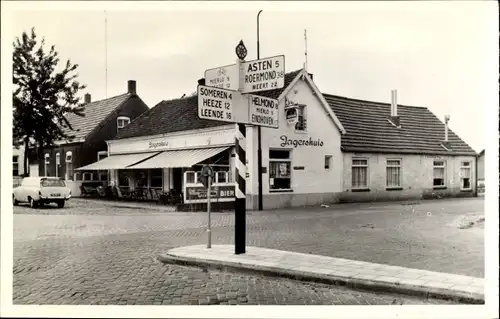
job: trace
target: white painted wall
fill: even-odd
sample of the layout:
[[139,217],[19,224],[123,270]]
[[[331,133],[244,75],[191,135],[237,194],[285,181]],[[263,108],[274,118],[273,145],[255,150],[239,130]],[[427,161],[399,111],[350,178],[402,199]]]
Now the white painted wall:
[[[291,173],[293,194],[330,193],[340,192],[342,188],[342,180],[343,162],[340,147],[340,132],[317,97],[313,94],[313,90],[301,79],[289,93],[287,98],[295,102],[306,105],[307,123],[307,132],[295,132],[295,125],[287,125],[284,109],[285,99],[280,102],[279,109],[279,129],[262,128],[262,165],[267,168],[267,173],[263,175],[263,194],[279,195],[281,193],[269,193],[269,149],[291,149],[292,169]],[[257,194],[257,134],[251,134],[248,153],[249,163],[251,168],[249,181],[252,185],[250,189],[251,194]],[[319,139],[323,142],[323,146],[310,146],[300,145],[296,147],[292,145],[282,145],[281,135],[285,135],[290,139],[296,139],[315,140]],[[325,171],[324,167],[325,155],[332,155],[331,169]],[[293,166],[304,166],[304,170],[293,170]]]

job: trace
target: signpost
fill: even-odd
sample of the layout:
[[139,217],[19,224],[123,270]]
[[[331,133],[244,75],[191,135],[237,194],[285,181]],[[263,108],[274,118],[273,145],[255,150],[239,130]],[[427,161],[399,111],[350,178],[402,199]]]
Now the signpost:
[[271,90],[282,88],[284,87],[285,63],[283,54],[279,56],[271,57],[258,60],[255,60],[243,63],[244,70],[243,75],[244,79],[243,84],[242,93],[247,93]]
[[200,118],[228,122],[234,122],[235,120],[233,116],[233,99],[237,98],[234,93],[238,92],[223,89],[200,85],[198,87],[198,114]]
[[278,120],[279,122],[278,100],[264,97],[256,95],[249,95],[249,113],[248,124],[277,128],[279,127]]
[[[234,190],[235,202],[235,254],[245,253],[246,223],[246,131],[245,124],[275,128],[279,128],[279,104],[278,100],[247,93],[273,90],[283,88],[285,84],[285,60],[284,55],[244,62],[247,52],[242,40],[235,49],[238,59],[236,64],[228,65],[211,69],[205,71],[205,85],[198,85],[198,113],[200,118],[204,119],[238,123],[238,128],[235,138],[235,186]],[[208,248],[210,248],[210,218],[211,176],[207,170],[202,176],[207,176],[207,207],[209,218],[208,234],[209,234]],[[247,99],[245,104],[243,96]]]
[[211,248],[211,193],[211,187],[213,174],[213,170],[210,166],[206,165],[201,169],[200,179],[203,184],[207,189],[207,211],[208,215],[207,240],[207,248]]
[[[247,93],[284,88],[285,62],[284,54],[274,57],[242,62],[243,74],[243,87],[240,93]],[[205,82],[207,86],[222,88],[232,90],[238,90],[238,68],[236,64],[232,64],[216,68],[205,70]]]

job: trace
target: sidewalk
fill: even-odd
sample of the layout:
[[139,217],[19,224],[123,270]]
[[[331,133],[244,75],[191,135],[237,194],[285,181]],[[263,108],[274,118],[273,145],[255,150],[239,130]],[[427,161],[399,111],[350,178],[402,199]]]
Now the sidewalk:
[[241,271],[249,271],[261,274],[285,277],[307,281],[313,281],[346,286],[357,289],[374,290],[413,295],[429,298],[449,299],[463,303],[484,304],[484,279],[458,275],[372,263],[308,254],[254,247],[246,247],[246,253],[241,255],[234,255],[234,245],[213,245],[211,249],[207,249],[203,244],[172,249],[157,258],[164,263],[173,263]]

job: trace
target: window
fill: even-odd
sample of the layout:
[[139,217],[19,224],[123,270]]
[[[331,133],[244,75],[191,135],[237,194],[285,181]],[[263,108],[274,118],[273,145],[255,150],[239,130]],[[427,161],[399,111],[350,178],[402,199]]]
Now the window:
[[367,188],[368,186],[368,163],[367,159],[353,159],[352,162],[352,188],[355,189],[360,189]]
[[464,190],[470,190],[471,188],[471,162],[462,162],[461,165],[460,177],[461,179],[461,189]]
[[399,159],[388,159],[387,161],[386,174],[386,179],[387,187],[390,188],[396,188],[401,187],[402,183],[401,182],[401,160]]
[[62,187],[66,186],[66,185],[63,180],[50,178],[52,179],[48,179],[43,178],[41,181],[40,185],[43,187]]
[[307,122],[305,105],[299,105],[297,111],[298,113],[297,122],[295,125],[295,130],[298,131],[306,131],[307,129]]
[[228,182],[228,172],[224,171],[219,171],[215,172],[215,182],[218,183],[224,183]]
[[99,161],[107,157],[108,157],[108,155],[107,151],[99,151],[97,154],[97,160]]
[[108,172],[106,171],[99,171],[98,174],[99,180],[102,181],[108,181]]
[[69,151],[67,153],[66,151],[65,163],[66,167],[65,178],[67,180],[72,180],[74,179],[73,174],[73,168],[72,157],[72,153],[73,152]]
[[127,172],[121,171],[119,171],[118,178],[118,186],[123,187],[129,187],[129,178]]
[[86,172],[82,174],[82,180],[85,181],[92,181],[93,179],[93,173],[89,172]]
[[119,131],[122,127],[123,128],[130,123],[130,118],[128,117],[123,116],[119,116],[117,119],[117,127]]
[[329,170],[331,168],[331,164],[332,156],[330,155],[326,155],[325,158],[325,169]]
[[45,176],[50,176],[50,173],[49,175],[48,170],[50,162],[50,156],[47,152],[44,157],[44,172]]
[[19,176],[19,156],[13,156],[13,176]]
[[291,190],[291,159],[289,150],[269,150],[269,165],[270,169],[269,174],[269,183],[271,191],[276,190]]
[[151,171],[151,187],[162,188],[163,186],[163,173],[162,169],[154,169],[152,170]]
[[195,180],[196,172],[192,171],[187,171],[186,174],[186,183],[195,183]]
[[56,153],[56,158],[55,175],[57,177],[59,177],[59,168],[61,164],[60,163],[60,153],[58,153],[60,152]]
[[433,186],[436,187],[444,187],[445,185],[445,161],[434,161],[433,164]]

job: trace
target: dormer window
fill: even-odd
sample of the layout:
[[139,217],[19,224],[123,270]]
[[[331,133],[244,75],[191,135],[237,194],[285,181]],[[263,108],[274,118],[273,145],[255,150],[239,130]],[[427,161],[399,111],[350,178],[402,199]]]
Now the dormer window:
[[122,127],[123,128],[130,123],[130,118],[128,117],[123,116],[119,116],[117,119],[117,128],[119,131]]

